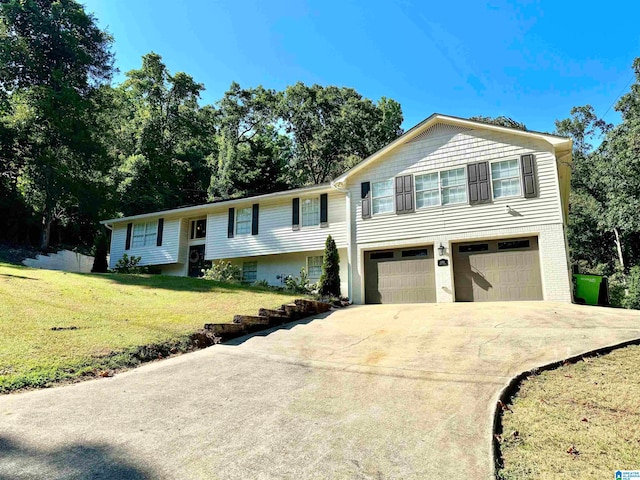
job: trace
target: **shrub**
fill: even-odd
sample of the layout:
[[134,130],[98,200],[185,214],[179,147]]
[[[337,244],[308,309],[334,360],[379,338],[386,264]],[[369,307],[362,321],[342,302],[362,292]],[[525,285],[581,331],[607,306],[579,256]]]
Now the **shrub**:
[[219,260],[212,264],[211,268],[205,270],[202,279],[210,280],[228,283],[241,283],[242,273],[241,269],[238,265],[234,265],[227,261]]
[[338,251],[335,242],[329,234],[326,241],[322,269],[322,273],[319,282],[319,293],[323,296],[329,296],[340,297],[340,287],[339,264],[340,260]]
[[268,281],[264,279],[260,280],[258,280],[253,283],[253,286],[264,288],[272,288]]
[[310,284],[307,272],[303,267],[300,271],[300,277],[287,276],[285,280],[285,285],[286,289],[294,293],[305,294],[310,294],[315,290],[316,286],[315,284]]
[[113,270],[115,273],[128,274],[135,274],[146,273],[147,269],[138,265],[141,260],[141,257],[129,256],[125,253],[122,258],[118,260]]

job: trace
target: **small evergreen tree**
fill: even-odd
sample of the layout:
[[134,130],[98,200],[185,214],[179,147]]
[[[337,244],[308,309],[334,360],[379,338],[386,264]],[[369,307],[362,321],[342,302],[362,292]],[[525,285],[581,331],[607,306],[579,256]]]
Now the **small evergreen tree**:
[[322,273],[319,282],[319,293],[323,296],[331,296],[340,297],[340,287],[339,264],[340,260],[338,251],[335,242],[329,234],[326,241],[322,269]]
[[109,242],[108,236],[101,231],[95,238],[94,249],[94,262],[92,267],[91,272],[96,273],[105,273],[108,271],[107,254],[108,254]]

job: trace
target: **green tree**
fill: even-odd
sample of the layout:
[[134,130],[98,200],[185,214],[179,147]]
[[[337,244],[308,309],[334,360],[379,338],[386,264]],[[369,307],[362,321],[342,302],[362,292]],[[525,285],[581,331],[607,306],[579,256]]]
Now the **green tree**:
[[16,186],[25,203],[40,215],[42,230],[40,247],[48,248],[52,223],[69,217],[71,207],[77,206],[85,192],[94,188],[105,166],[104,152],[95,125],[95,90],[110,80],[113,69],[113,57],[110,49],[112,41],[110,35],[98,28],[94,17],[86,13],[81,5],[73,0],[5,0],[0,5],[0,87],[3,103],[10,104],[5,119],[16,132],[12,153],[19,159]]
[[517,121],[509,117],[503,116],[494,117],[484,116],[474,116],[469,118],[469,120],[481,122],[495,125],[527,131],[528,130],[525,124]]
[[308,86],[300,82],[287,88],[280,99],[280,116],[287,131],[293,140],[292,177],[297,180],[298,185],[323,183],[362,160],[384,146],[402,133],[400,126],[403,120],[400,105],[391,99],[384,98],[377,104],[363,97],[353,89],[333,86],[324,87],[319,85]]
[[340,286],[339,265],[340,259],[336,244],[330,234],[326,239],[321,276],[319,282],[319,293],[324,296],[331,296],[340,297]]

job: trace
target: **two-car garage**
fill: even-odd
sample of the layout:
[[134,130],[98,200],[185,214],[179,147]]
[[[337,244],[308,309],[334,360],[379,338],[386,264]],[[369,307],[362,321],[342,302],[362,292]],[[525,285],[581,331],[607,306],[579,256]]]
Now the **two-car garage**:
[[[538,244],[537,236],[525,238],[503,239],[457,243],[451,245],[453,280],[455,287],[455,300],[464,302],[481,301],[543,300]],[[374,251],[365,252],[365,303],[421,303],[436,302],[436,268],[449,268],[449,266],[436,266],[433,244],[425,247]]]

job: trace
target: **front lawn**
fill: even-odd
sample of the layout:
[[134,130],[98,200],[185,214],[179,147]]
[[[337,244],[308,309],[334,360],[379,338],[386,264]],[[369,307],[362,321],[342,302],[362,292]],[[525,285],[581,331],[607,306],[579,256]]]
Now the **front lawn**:
[[503,416],[503,431],[501,449],[505,466],[498,474],[499,478],[512,480],[531,479],[569,479],[592,480],[613,479],[616,470],[640,470],[640,346],[630,346],[596,358],[591,358],[531,377],[523,382],[511,408],[513,412],[506,411]]
[[132,355],[139,347],[152,344],[171,344],[175,352],[186,348],[186,338],[207,323],[229,323],[235,314],[255,314],[260,307],[272,308],[293,300],[295,296],[262,289],[228,285],[199,279],[151,275],[79,274],[42,270],[0,263],[0,394],[22,388],[47,386],[51,382],[98,374],[104,370],[134,365],[140,360]]

